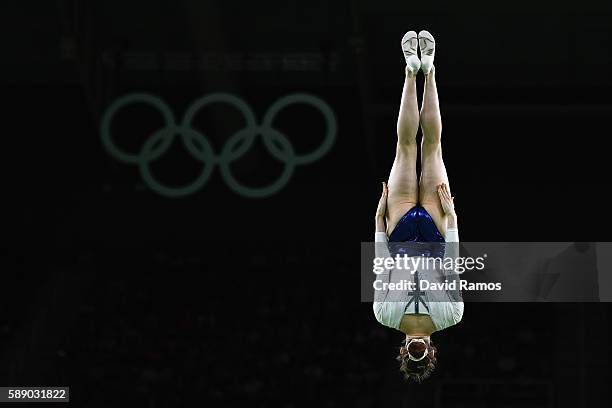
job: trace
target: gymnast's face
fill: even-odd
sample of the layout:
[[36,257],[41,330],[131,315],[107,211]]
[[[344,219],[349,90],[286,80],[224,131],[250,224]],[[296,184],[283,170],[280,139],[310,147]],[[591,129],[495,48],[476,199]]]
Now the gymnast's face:
[[406,335],[405,345],[401,348],[404,350],[401,352],[406,352],[410,349],[413,342],[416,347],[421,343],[421,348],[425,348],[426,351],[434,350],[436,349],[431,347],[431,341],[429,336],[414,336]]
[[429,377],[435,367],[437,360],[436,349],[431,343],[429,336],[406,336],[405,344],[400,347],[400,353],[396,360],[400,362],[400,370],[403,374],[405,379],[420,382]]

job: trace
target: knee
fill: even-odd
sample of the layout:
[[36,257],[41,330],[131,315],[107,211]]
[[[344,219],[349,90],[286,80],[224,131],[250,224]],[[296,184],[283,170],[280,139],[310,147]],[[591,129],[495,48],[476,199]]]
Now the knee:
[[442,126],[440,121],[438,117],[428,117],[434,115],[426,115],[422,116],[421,115],[420,124],[423,132],[424,138],[433,143],[439,143],[441,138]]
[[436,148],[441,145],[441,128],[437,127],[422,126],[423,133],[423,137],[422,142],[424,146],[434,147]]
[[411,145],[416,145],[416,139],[418,128],[415,128],[403,125],[402,127],[398,125],[397,130],[398,141],[398,145],[410,146]]

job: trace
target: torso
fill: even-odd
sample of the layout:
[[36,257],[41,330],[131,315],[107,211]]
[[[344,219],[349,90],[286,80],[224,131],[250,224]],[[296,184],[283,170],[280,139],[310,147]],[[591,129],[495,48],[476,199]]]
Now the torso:
[[400,331],[407,334],[412,335],[430,335],[436,330],[432,320],[429,315],[421,314],[405,314],[402,318],[400,325]]
[[[444,214],[435,206],[414,205],[406,211],[400,211],[401,217],[397,218],[396,216],[394,220],[387,219],[387,235],[390,242],[445,242],[446,224]],[[435,326],[430,316],[426,314],[403,314],[399,330],[409,335],[430,335],[436,331]],[[396,235],[392,237],[398,225],[400,229]],[[437,217],[432,218],[430,211]],[[435,219],[444,221],[436,223]],[[414,313],[419,310],[413,310]]]

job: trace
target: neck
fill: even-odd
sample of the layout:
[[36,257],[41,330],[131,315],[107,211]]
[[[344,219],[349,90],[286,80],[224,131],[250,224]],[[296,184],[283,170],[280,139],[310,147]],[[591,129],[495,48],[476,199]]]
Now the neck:
[[423,339],[428,342],[429,342],[430,338],[430,335],[428,334],[406,334],[406,340],[408,341],[415,338],[419,338]]
[[403,316],[399,327],[400,331],[404,333],[409,336],[429,336],[435,331],[435,327],[429,315],[415,315],[408,314]]

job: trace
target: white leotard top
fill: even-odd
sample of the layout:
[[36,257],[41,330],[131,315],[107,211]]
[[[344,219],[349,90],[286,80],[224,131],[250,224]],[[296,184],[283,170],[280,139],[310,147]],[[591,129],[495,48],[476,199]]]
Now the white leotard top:
[[[389,292],[375,291],[375,297],[373,305],[374,314],[380,323],[391,328],[399,329],[403,314],[429,314],[437,332],[458,323],[462,319],[464,307],[460,292],[449,293],[438,290],[427,293],[425,296],[415,296],[409,291],[394,293],[392,297]],[[447,229],[444,258],[457,258],[459,254],[458,241],[459,243],[458,229]],[[388,247],[388,239],[386,233],[378,231],[375,235],[376,257],[391,257]],[[429,278],[437,276],[449,277],[458,279],[454,272],[440,271],[436,274],[429,271]],[[394,282],[393,270],[381,274],[377,277],[387,282]],[[414,274],[414,280],[419,279],[418,272]],[[393,297],[394,301],[388,301]],[[450,245],[447,243],[455,243]]]

